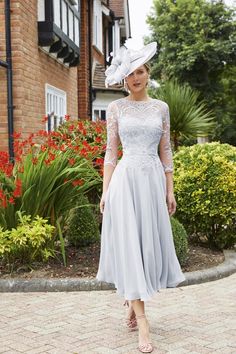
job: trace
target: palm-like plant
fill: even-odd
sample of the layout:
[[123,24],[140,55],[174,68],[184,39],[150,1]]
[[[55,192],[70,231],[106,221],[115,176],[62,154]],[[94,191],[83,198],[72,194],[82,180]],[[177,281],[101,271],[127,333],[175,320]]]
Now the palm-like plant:
[[165,84],[159,88],[151,91],[151,96],[163,100],[169,105],[171,124],[171,139],[176,150],[179,145],[180,137],[190,138],[194,138],[206,136],[211,133],[215,126],[214,117],[213,112],[207,110],[206,102],[202,101],[199,101],[199,93],[186,84],[180,84],[175,80],[166,81]]

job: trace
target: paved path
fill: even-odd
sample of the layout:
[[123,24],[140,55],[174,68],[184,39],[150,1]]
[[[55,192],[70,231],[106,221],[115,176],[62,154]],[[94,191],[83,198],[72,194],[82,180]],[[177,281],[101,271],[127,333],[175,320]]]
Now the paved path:
[[[124,325],[125,309],[122,305],[123,299],[117,296],[114,291],[92,291],[94,292],[48,293],[0,293],[0,353],[28,353],[32,354],[41,353],[69,354],[122,353],[126,354],[137,353],[137,332],[128,332]],[[162,289],[147,305],[147,312],[150,322],[152,339],[155,346],[154,353],[170,353],[174,354],[191,353],[236,353],[236,274],[212,282],[172,289]]]

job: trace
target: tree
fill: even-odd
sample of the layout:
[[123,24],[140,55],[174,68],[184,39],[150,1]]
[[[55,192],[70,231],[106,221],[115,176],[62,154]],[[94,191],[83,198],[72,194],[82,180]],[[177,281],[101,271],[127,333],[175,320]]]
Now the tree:
[[180,85],[176,80],[172,81],[168,81],[160,88],[151,91],[151,96],[161,99],[167,103],[169,107],[171,123],[170,125],[171,129],[171,139],[176,150],[180,144],[181,138],[196,138],[200,136],[205,136],[212,133],[215,126],[213,113],[207,110],[206,104],[202,101],[198,101],[199,93],[191,88],[189,85],[185,84]]
[[150,26],[152,34],[147,40],[148,42],[154,40],[158,42],[158,51],[157,56],[153,61],[153,65],[152,74],[164,80],[172,78],[176,78],[181,82],[188,82],[192,88],[197,89],[200,93],[199,99],[206,99],[208,108],[214,110],[218,121],[218,135],[222,134],[222,126],[227,104],[227,97],[222,94],[224,88],[222,77],[226,67],[236,65],[236,22],[234,19],[234,11],[226,6],[223,1],[189,0],[154,0],[154,12],[148,17],[147,21]]

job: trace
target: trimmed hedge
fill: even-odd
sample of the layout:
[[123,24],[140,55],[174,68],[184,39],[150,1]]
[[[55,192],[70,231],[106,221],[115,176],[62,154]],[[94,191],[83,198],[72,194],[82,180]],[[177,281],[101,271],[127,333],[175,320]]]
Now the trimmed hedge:
[[174,155],[175,171],[174,176],[175,192],[177,203],[177,209],[176,216],[180,222],[184,225],[189,235],[195,235],[201,240],[205,239],[211,247],[216,247],[220,249],[233,246],[236,241],[236,233],[235,233],[236,219],[236,148],[227,144],[214,143],[198,144],[188,147],[181,147],[178,152]]
[[99,240],[99,225],[97,221],[92,207],[87,197],[83,195],[79,196],[78,205],[73,209],[69,213],[66,224],[67,225],[65,229],[65,234],[70,244],[76,247],[80,247],[87,246]]
[[188,252],[188,237],[186,231],[184,227],[177,219],[172,216],[170,219],[172,228],[173,236],[174,243],[177,257],[182,266],[185,262],[187,258]]

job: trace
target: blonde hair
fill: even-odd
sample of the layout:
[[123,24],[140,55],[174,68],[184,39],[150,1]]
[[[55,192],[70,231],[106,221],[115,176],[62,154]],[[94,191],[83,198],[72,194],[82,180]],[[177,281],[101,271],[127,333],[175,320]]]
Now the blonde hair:
[[151,67],[149,62],[145,63],[144,65],[148,73],[149,74],[151,70]]

